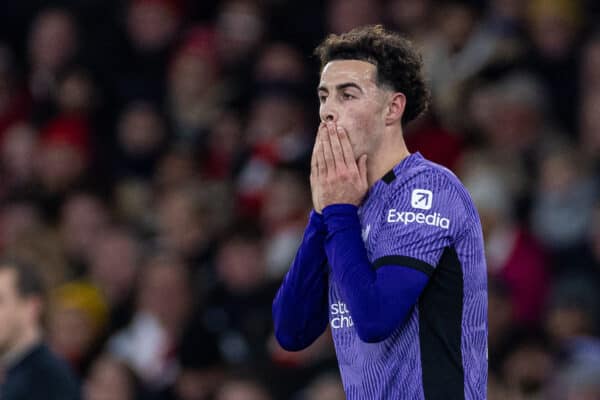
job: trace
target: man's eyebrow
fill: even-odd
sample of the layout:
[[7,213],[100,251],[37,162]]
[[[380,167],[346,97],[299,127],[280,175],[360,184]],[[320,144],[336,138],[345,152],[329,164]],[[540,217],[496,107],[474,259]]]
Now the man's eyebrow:
[[[363,91],[361,87],[355,83],[351,82],[346,82],[348,83],[342,83],[335,86],[336,90],[340,91],[350,87],[355,88],[361,92],[362,93],[364,92]],[[320,86],[317,88],[317,92],[327,92],[328,94],[329,90],[324,86]]]
[[355,83],[351,82],[347,82],[349,83],[344,83],[336,85],[336,89],[339,91],[340,91],[347,88],[355,88],[361,92],[362,94],[363,92],[363,91],[361,87]]

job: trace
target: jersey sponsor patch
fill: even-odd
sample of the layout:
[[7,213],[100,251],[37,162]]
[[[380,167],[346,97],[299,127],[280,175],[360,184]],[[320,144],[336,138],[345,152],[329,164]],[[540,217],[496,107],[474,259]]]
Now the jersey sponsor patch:
[[330,324],[333,329],[339,329],[348,328],[354,326],[353,321],[346,304],[338,300],[337,302],[330,304]]
[[405,211],[399,211],[396,209],[389,209],[387,216],[387,223],[401,223],[405,225],[413,223],[435,226],[444,229],[449,229],[451,219],[444,217],[439,213],[427,214],[419,212]]

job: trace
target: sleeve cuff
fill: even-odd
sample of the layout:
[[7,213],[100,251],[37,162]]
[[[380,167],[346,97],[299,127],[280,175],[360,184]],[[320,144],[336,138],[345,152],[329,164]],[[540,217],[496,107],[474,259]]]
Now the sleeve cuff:
[[358,216],[358,207],[351,204],[334,204],[328,206],[323,209],[323,218],[329,234],[335,233],[336,231],[348,229],[357,229],[360,233],[360,222]]
[[324,218],[325,217],[321,214],[320,214],[313,209],[310,213],[309,216],[309,226],[313,227],[317,232],[326,233],[327,229]]
[[357,215],[358,207],[354,205],[350,204],[333,204],[326,207],[322,210],[323,214],[322,214],[325,219],[331,216],[344,215],[350,216],[351,215]]

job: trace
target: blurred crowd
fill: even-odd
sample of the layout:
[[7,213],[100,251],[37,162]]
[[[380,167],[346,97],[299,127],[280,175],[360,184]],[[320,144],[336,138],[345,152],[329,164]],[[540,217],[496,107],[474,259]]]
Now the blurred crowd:
[[50,290],[45,318],[46,340],[52,350],[66,360],[81,381],[85,400],[340,400],[344,398],[332,344],[328,333],[305,351],[290,354],[279,347],[272,336],[271,301],[299,243],[310,210],[309,159],[318,121],[316,90],[319,70],[311,51],[328,32],[340,33],[360,25],[380,23],[411,38],[421,50],[433,100],[429,113],[406,128],[408,148],[455,171],[471,192],[483,222],[489,278],[489,399],[600,399],[600,29],[600,4],[593,0],[332,0],[202,0],[10,0],[0,2],[0,252],[38,265]]

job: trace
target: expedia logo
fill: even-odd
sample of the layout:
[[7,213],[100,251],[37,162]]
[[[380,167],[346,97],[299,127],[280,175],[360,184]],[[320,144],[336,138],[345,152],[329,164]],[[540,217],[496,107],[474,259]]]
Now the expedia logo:
[[442,217],[439,213],[425,214],[420,212],[404,211],[398,211],[395,209],[388,210],[387,223],[402,223],[406,225],[413,223],[422,224],[439,227],[445,229],[449,229],[450,221],[448,218]]
[[424,189],[413,189],[411,196],[411,207],[418,209],[427,210],[431,209],[432,205],[433,195],[432,191]]

